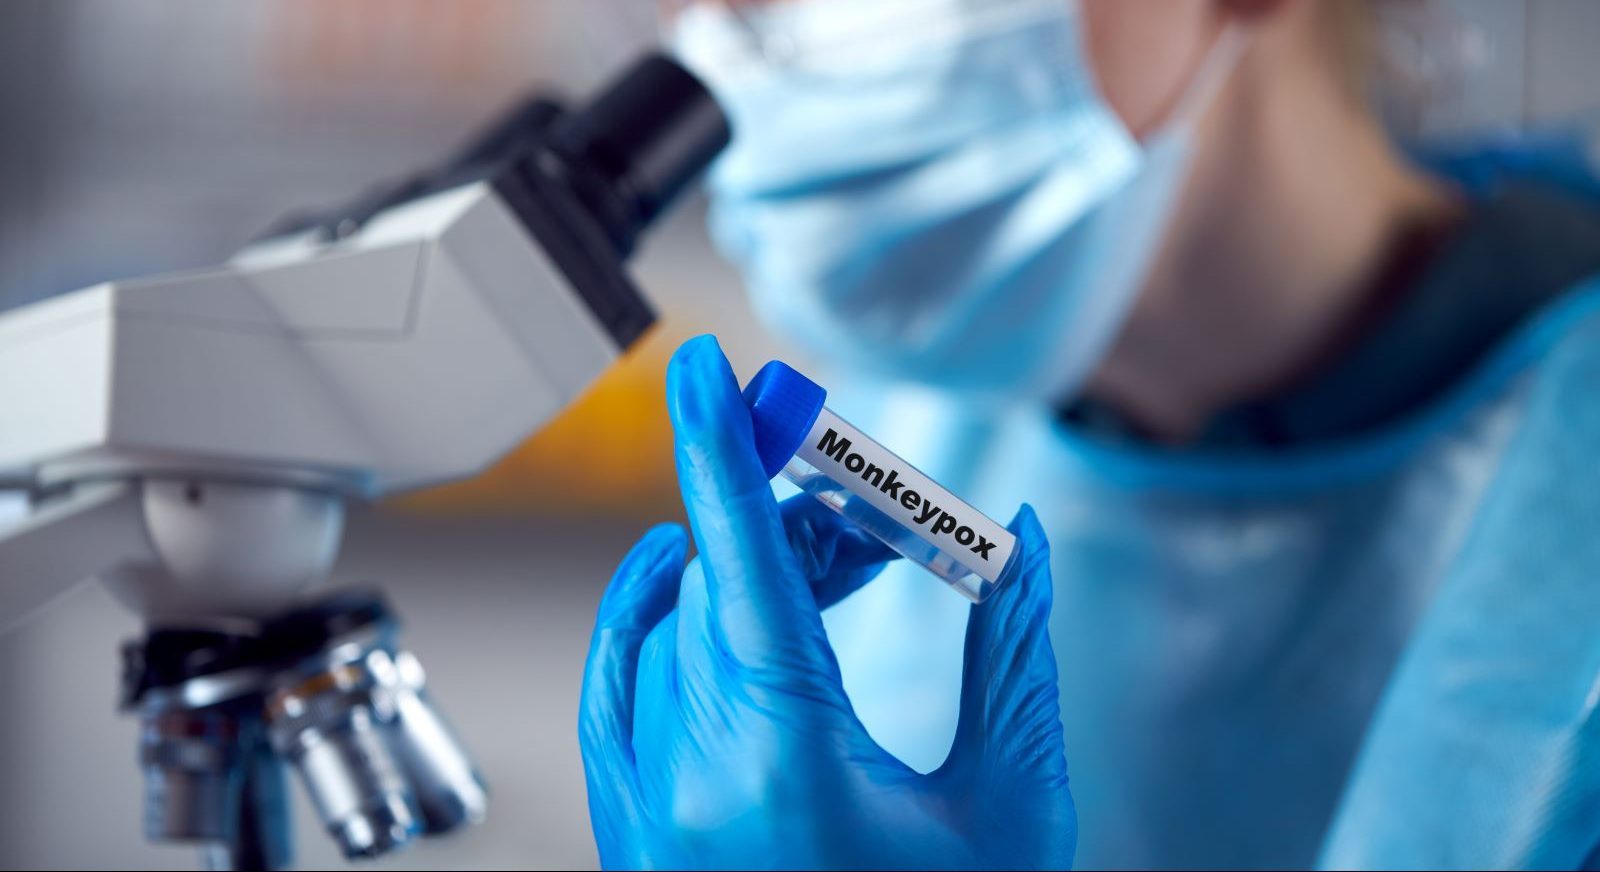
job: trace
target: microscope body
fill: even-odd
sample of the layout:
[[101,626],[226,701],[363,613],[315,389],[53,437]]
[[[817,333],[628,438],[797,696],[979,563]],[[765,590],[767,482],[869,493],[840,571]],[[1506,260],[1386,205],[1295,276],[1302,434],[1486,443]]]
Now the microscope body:
[[[147,542],[123,535],[117,562],[101,570],[122,600],[153,624],[202,624],[273,616],[331,568],[346,503],[473,475],[495,460],[573,401],[651,322],[651,312],[618,272],[599,308],[578,291],[489,181],[479,181],[394,207],[342,240],[320,242],[313,232],[256,245],[221,269],[99,285],[0,316],[0,408],[29,426],[0,429],[0,468],[28,466],[46,507],[84,484],[122,486],[132,512],[142,515]],[[16,617],[33,603],[10,603],[25,593],[20,585],[0,585],[0,615]]]
[[20,525],[0,530],[0,632],[81,579],[99,578],[144,621],[149,632],[124,648],[124,707],[140,713],[147,838],[205,843],[215,865],[278,868],[289,863],[282,769],[295,768],[329,831],[348,856],[370,856],[484,816],[482,781],[427,698],[421,666],[398,642],[398,620],[376,591],[315,592],[334,566],[347,503],[473,476],[568,406],[651,326],[655,315],[624,269],[637,237],[720,151],[730,136],[725,118],[698,82],[664,57],[647,57],[576,113],[544,100],[528,102],[446,163],[328,211],[292,219],[218,268],[98,285],[0,315],[0,481],[28,489],[35,509]]
[[[284,768],[297,772],[329,832],[347,856],[376,856],[423,836],[483,819],[487,792],[466,754],[427,699],[419,661],[399,644],[396,617],[376,592],[316,597],[338,554],[346,503],[475,474],[573,401],[651,322],[641,296],[613,292],[599,311],[573,284],[489,181],[478,181],[398,205],[334,241],[313,230],[254,246],[223,268],[92,287],[0,318],[0,405],[31,426],[0,432],[0,464],[32,463],[41,538],[27,548],[14,536],[0,590],[6,618],[22,615],[50,593],[93,573],[152,630],[124,649],[124,707],[139,716],[148,839],[204,843],[225,867],[282,867],[289,862]],[[307,637],[305,613],[321,614],[336,627]],[[64,550],[106,561],[96,568],[61,558]]]

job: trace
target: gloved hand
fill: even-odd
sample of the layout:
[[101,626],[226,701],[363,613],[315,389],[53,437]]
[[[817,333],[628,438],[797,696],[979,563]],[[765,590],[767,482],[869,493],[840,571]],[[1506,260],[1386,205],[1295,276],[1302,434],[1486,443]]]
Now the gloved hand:
[[668,391],[682,491],[700,554],[683,569],[688,542],[680,527],[666,525],[648,533],[622,563],[602,600],[584,681],[579,728],[591,814],[602,863],[606,868],[1068,867],[1077,838],[1059,721],[1056,668],[1047,633],[1051,588],[1045,536],[1026,506],[1012,523],[1021,552],[1003,588],[971,613],[959,724],[948,762],[932,774],[919,775],[879,747],[854,716],[819,611],[865,582],[891,553],[805,494],[778,507],[754,450],[749,415],[730,367],[712,338],[700,337],[680,348],[668,371]]

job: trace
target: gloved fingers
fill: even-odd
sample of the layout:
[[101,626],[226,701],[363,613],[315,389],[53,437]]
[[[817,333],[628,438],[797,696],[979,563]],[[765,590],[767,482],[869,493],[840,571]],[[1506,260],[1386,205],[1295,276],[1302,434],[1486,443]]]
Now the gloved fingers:
[[[817,640],[824,639],[816,604],[797,569],[768,479],[756,454],[749,412],[730,366],[712,336],[691,338],[675,353],[668,370],[668,402],[675,433],[675,447],[680,485],[703,566],[708,614],[722,651],[744,666],[793,665],[795,657],[815,657]],[[684,623],[694,621],[685,591]]]
[[580,746],[588,782],[592,817],[596,820],[631,819],[637,802],[632,739],[636,686],[641,648],[650,632],[673,608],[688,546],[686,532],[677,524],[663,524],[652,529],[627,553],[602,597],[585,669],[579,711]]
[[1066,773],[1059,705],[1056,663],[1047,631],[1053,592],[1047,539],[1031,507],[1024,505],[1009,527],[1018,537],[1017,552],[1000,589],[986,602],[973,606],[968,625],[957,735],[945,768],[953,772],[1022,774],[1065,783]]
[[[640,652],[634,714],[634,722],[637,726],[633,742],[635,752],[639,803],[647,817],[672,807],[671,786],[674,769],[670,745],[690,721],[685,710],[678,652],[683,613],[680,608],[671,612],[647,635]],[[695,560],[684,569],[685,579],[697,572]]]
[[880,541],[809,494],[800,494],[778,504],[788,543],[801,573],[809,583],[818,609],[829,608],[873,579],[889,561],[897,559],[899,555]]

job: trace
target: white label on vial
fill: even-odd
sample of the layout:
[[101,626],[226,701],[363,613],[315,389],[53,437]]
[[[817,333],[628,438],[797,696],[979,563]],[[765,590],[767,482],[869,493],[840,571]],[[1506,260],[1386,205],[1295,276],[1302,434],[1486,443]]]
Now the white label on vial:
[[1015,546],[1015,537],[1007,530],[942,487],[824,407],[803,445],[795,452],[797,456],[918,535],[984,579],[992,583],[997,581]]

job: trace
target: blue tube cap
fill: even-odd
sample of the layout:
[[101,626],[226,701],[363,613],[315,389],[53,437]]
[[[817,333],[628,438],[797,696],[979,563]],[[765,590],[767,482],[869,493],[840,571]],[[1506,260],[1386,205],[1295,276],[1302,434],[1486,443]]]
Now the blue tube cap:
[[781,471],[804,441],[824,406],[826,390],[783,362],[774,360],[765,365],[747,384],[742,395],[750,411],[756,449],[766,474],[769,478]]

